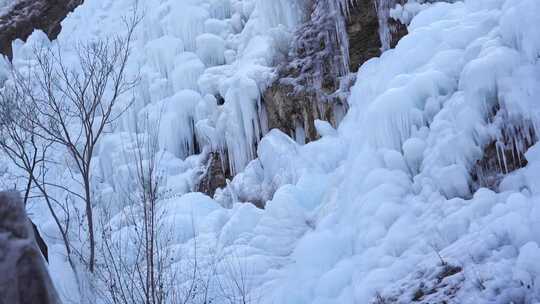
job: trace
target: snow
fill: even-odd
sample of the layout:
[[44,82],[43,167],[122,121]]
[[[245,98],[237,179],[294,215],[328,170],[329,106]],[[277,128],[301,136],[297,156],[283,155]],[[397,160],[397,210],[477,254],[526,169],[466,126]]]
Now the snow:
[[[452,300],[457,303],[537,303],[540,299],[539,275],[540,245],[540,146],[536,143],[524,153],[528,165],[505,175],[498,188],[475,188],[470,173],[490,142],[503,143],[508,126],[530,126],[530,139],[516,131],[509,135],[520,153],[537,140],[540,88],[540,32],[534,25],[540,22],[540,3],[535,0],[469,0],[421,5],[413,1],[384,14],[409,21],[409,33],[397,45],[360,67],[349,101],[350,109],[337,129],[319,120],[315,124],[321,139],[302,146],[279,130],[265,130],[260,93],[271,78],[276,60],[288,49],[291,32],[302,20],[302,1],[187,0],[183,1],[149,1],[145,25],[138,34],[132,67],[140,66],[143,82],[131,117],[148,118],[151,125],[159,125],[160,168],[164,173],[168,192],[161,205],[167,216],[163,223],[175,233],[171,247],[192,253],[194,243],[203,244],[200,253],[206,262],[216,258],[222,273],[232,258],[249,266],[249,293],[261,303],[376,303],[377,296],[400,303],[410,303],[416,292],[427,285],[434,291],[418,302]],[[129,182],[129,155],[135,129],[129,119],[100,143],[99,164],[103,195],[120,196],[115,187]],[[128,5],[126,1],[93,1],[88,1],[65,21],[60,41],[66,43],[73,37],[94,37],[114,30],[118,14]],[[192,192],[195,174],[205,152],[212,150],[227,156],[235,177],[212,198]],[[25,64],[22,56],[27,46],[16,44],[16,64]],[[64,265],[53,255],[52,268]],[[509,168],[503,152],[500,168]],[[441,275],[451,266],[457,273]],[[245,202],[266,206],[262,211]],[[59,286],[71,285],[58,277]]]
[[208,66],[221,65],[225,63],[225,58],[224,54],[225,50],[225,40],[218,36],[213,34],[206,33],[198,36],[196,40],[197,50],[198,55],[201,59]]
[[389,15],[393,19],[398,20],[403,24],[409,24],[413,18],[415,16],[422,10],[429,6],[429,2],[425,3],[425,1],[410,0],[403,4],[397,4],[393,7],[390,8]]
[[[519,24],[505,20],[511,14],[521,14],[522,10],[513,7],[527,7],[527,15],[537,18],[539,12],[534,1],[467,1],[463,2],[433,4],[419,12],[409,27],[410,34],[401,40],[395,50],[390,50],[361,67],[350,100],[351,108],[338,130],[338,138],[333,138],[327,126],[317,126],[324,139],[303,146],[288,145],[280,133],[271,132],[261,141],[258,164],[250,166],[232,182],[235,189],[278,186],[268,209],[289,207],[282,217],[292,217],[290,206],[300,204],[282,196],[283,190],[309,194],[320,187],[300,188],[304,180],[322,179],[328,184],[316,198],[315,209],[296,210],[306,219],[295,222],[307,231],[297,240],[286,264],[274,268],[278,272],[260,288],[272,290],[270,303],[367,303],[374,301],[377,291],[383,296],[396,295],[405,303],[411,301],[410,295],[424,279],[415,277],[419,272],[434,269],[439,265],[438,251],[445,260],[464,268],[465,276],[456,295],[459,303],[501,303],[522,297],[538,302],[539,290],[527,282],[536,277],[535,266],[525,273],[522,258],[531,263],[538,259],[538,224],[536,185],[534,158],[535,145],[527,155],[529,166],[511,174],[503,181],[504,189],[499,192],[483,189],[472,192],[469,172],[490,140],[498,136],[488,116],[493,103],[502,102],[509,115],[522,118],[534,116],[538,107],[531,98],[537,98],[538,66],[535,45],[538,38],[519,30]],[[477,276],[482,277],[486,290],[474,287]],[[400,292],[400,285],[412,281],[409,290]],[[278,180],[269,184],[264,177],[267,173]],[[283,148],[267,153],[266,149],[274,146]],[[515,34],[511,39],[505,38],[507,30]],[[282,162],[286,155],[294,156],[293,160]],[[345,151],[336,158],[331,151]],[[314,155],[311,150],[320,149],[322,155]],[[258,182],[252,186],[242,185],[249,181]],[[267,210],[261,222],[273,212]],[[273,235],[286,228],[276,227]],[[273,221],[280,222],[276,214]],[[275,142],[272,146],[262,144]]]

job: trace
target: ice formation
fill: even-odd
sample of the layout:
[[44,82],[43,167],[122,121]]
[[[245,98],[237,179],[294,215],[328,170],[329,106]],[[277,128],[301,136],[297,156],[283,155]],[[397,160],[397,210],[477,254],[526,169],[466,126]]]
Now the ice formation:
[[396,2],[395,0],[380,0],[376,2],[376,7],[379,19],[379,35],[381,42],[381,50],[384,51],[390,49],[391,37],[391,29],[388,23],[390,16],[391,9],[395,6]]
[[[150,117],[152,124],[160,124],[160,146],[181,159],[205,149],[227,154],[234,172],[240,172],[251,159],[255,158],[255,147],[259,139],[266,131],[261,119],[260,94],[271,77],[271,69],[280,51],[287,51],[289,34],[302,20],[303,1],[234,1],[224,0],[190,1],[145,1],[139,4],[141,13],[144,17],[137,31],[130,73],[141,73],[141,84],[135,97],[135,105],[118,128],[122,131],[133,132],[136,121]],[[104,37],[116,33],[116,29],[123,27],[121,16],[129,14],[134,1],[88,1],[83,9],[75,11],[64,23],[65,28],[58,40],[59,44],[66,45],[84,37]],[[95,25],[85,28],[80,27],[82,19]],[[14,52],[22,53],[31,47],[27,44]],[[225,100],[223,105],[216,104],[216,98]],[[100,15],[104,10],[118,13]]]
[[[337,129],[321,121],[314,123],[322,139],[301,146],[280,130],[265,131],[259,93],[271,78],[276,61],[288,51],[291,32],[303,19],[303,1],[195,0],[174,1],[148,1],[144,24],[137,36],[132,67],[134,74],[139,66],[144,84],[135,95],[136,107],[102,143],[99,158],[101,196],[119,196],[114,186],[129,183],[130,150],[136,122],[148,118],[154,126],[159,120],[160,161],[170,193],[163,201],[162,208],[168,212],[166,223],[175,236],[172,247],[190,255],[198,244],[202,261],[216,258],[226,265],[231,256],[247,270],[248,294],[259,303],[400,303],[442,301],[461,303],[537,303],[540,299],[540,182],[540,151],[537,143],[540,88],[540,31],[534,25],[540,23],[540,3],[536,0],[472,0],[430,3],[422,6],[403,6],[391,11],[390,2],[380,1],[385,16],[409,20],[408,35],[380,56],[365,63],[359,70],[349,101],[350,109]],[[89,0],[65,21],[59,43],[111,33],[121,27],[119,15],[129,9],[129,1]],[[510,144],[528,161],[526,166],[505,171],[497,188],[474,187],[470,173],[493,141],[499,145]],[[236,177],[213,198],[190,192],[201,158],[189,154],[210,150],[226,154]],[[60,245],[52,246],[52,265],[61,275],[67,272]],[[119,213],[110,224],[117,237],[130,228]],[[24,54],[27,45],[17,44],[14,64],[25,65]],[[70,281],[57,274],[61,294],[69,299]],[[56,235],[48,217],[38,215],[50,236]],[[264,211],[238,201],[266,202]],[[502,168],[509,168],[503,152],[499,159]],[[343,10],[348,1],[336,2]]]

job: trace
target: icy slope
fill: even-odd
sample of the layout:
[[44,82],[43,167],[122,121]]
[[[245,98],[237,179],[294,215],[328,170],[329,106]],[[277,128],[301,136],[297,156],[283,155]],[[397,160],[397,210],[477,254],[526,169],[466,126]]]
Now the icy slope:
[[[239,239],[228,248],[242,248],[251,263],[260,266],[265,260],[271,272],[258,268],[263,285],[256,290],[264,294],[262,303],[399,303],[444,301],[452,303],[537,303],[540,299],[539,274],[540,198],[538,185],[539,147],[535,145],[526,152],[527,166],[506,176],[496,191],[483,188],[475,189],[470,173],[490,142],[502,139],[502,124],[492,116],[492,108],[504,109],[506,124],[531,123],[537,135],[540,89],[540,38],[538,30],[530,25],[539,23],[540,3],[533,0],[509,1],[486,0],[435,4],[420,13],[409,27],[410,34],[401,40],[396,49],[385,52],[380,58],[369,61],[361,68],[350,100],[351,110],[336,133],[320,122],[319,128],[325,136],[319,141],[300,147],[279,132],[270,132],[259,145],[259,157],[233,183],[233,190],[259,192],[272,188],[277,190],[255,227],[237,232]],[[520,148],[524,138],[517,134],[513,139]],[[249,208],[236,206],[232,212],[239,214]],[[230,222],[218,233],[229,235]],[[500,156],[501,168],[505,168],[504,157]],[[232,223],[243,223],[233,215]],[[293,237],[302,234],[297,242]]]
[[[171,153],[164,160],[168,186],[176,194],[161,202],[168,215],[165,222],[175,234],[173,248],[185,255],[200,253],[227,265],[232,257],[246,272],[247,290],[255,303],[408,303],[412,302],[485,303],[537,303],[540,299],[540,248],[540,185],[537,181],[540,168],[540,150],[536,144],[525,153],[529,165],[507,175],[498,187],[477,189],[471,174],[490,142],[505,144],[504,126],[530,126],[538,134],[540,83],[540,33],[534,25],[540,23],[540,3],[535,0],[476,0],[428,5],[411,21],[410,32],[395,48],[361,66],[350,100],[351,108],[337,131],[324,122],[315,123],[322,139],[303,146],[278,131],[271,131],[258,143],[257,159],[244,166],[255,154],[253,141],[258,131],[258,94],[280,52],[287,51],[287,35],[301,17],[291,13],[297,2],[287,1],[190,1],[150,1],[143,31],[138,35],[134,68],[141,65],[144,85],[136,95],[138,106],[114,134],[103,142],[100,165],[104,196],[114,192],[114,185],[127,181],[122,140],[133,127],[133,117],[163,112],[160,145]],[[198,158],[179,159],[196,151],[190,127],[177,117],[192,117],[200,141],[220,149],[226,147],[238,174],[221,196],[269,200],[264,211],[249,204],[236,204],[227,210],[203,194],[188,193]],[[128,1],[94,1],[88,1],[66,23],[60,41],[114,32],[121,24],[114,12],[122,12],[128,9]],[[119,220],[110,223],[118,238],[131,227]],[[516,150],[524,153],[524,136],[514,134]],[[217,106],[216,94],[225,99],[225,104]],[[52,267],[61,267],[61,253]],[[215,293],[215,303],[226,302]],[[494,115],[492,109],[501,109],[500,116]],[[507,161],[500,155],[501,169]],[[26,47],[19,47],[21,59]]]
[[[255,146],[264,132],[264,115],[260,106],[260,93],[272,76],[272,68],[288,50],[290,34],[303,17],[304,1],[228,0],[139,1],[138,13],[144,19],[136,30],[129,70],[129,75],[140,75],[142,81],[136,91],[125,94],[123,103],[135,101],[129,112],[102,138],[93,173],[97,208],[107,209],[103,202],[110,204],[112,213],[122,210],[126,192],[133,191],[133,141],[135,132],[155,132],[158,138],[165,188],[174,198],[194,190],[206,152],[212,150],[229,156],[231,170],[239,171],[256,156]],[[123,16],[131,16],[135,0],[88,0],[62,23],[63,29],[57,40],[51,43],[42,32],[35,32],[26,43],[14,42],[14,66],[21,71],[34,64],[32,57],[34,48],[49,45],[60,48],[64,62],[70,62],[76,56],[76,44],[123,34],[125,28]],[[59,234],[45,206],[37,201],[31,206],[33,217],[44,231],[51,250],[51,267],[60,291],[69,300],[76,298],[74,280],[66,260]],[[69,159],[57,152],[59,165],[49,169],[48,178],[75,191],[79,190],[80,186],[69,170]],[[23,182],[18,171],[0,154],[0,185],[7,188]],[[1,60],[0,84],[9,76],[7,62]],[[66,194],[56,190],[53,194],[61,200],[68,199]],[[182,231],[183,222],[172,221],[177,230]],[[79,237],[74,230],[74,239]],[[84,246],[74,241],[75,246]]]

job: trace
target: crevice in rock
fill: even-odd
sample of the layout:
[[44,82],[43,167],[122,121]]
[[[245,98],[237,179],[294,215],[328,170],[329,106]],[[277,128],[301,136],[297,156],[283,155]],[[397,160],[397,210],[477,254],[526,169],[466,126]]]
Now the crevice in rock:
[[215,95],[216,100],[217,104],[218,105],[222,105],[226,102],[225,101],[224,97],[220,94],[219,93]]

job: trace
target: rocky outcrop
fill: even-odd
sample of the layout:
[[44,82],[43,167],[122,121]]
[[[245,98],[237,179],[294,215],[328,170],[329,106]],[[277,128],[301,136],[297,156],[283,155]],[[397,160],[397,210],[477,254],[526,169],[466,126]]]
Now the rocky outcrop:
[[[390,30],[392,48],[396,45],[398,40],[406,33],[406,26],[389,18],[389,7],[401,0],[366,0],[350,1],[356,5],[346,8],[338,6],[348,1],[330,0],[313,0],[310,5],[310,18],[296,32],[288,58],[277,67],[277,77],[270,87],[263,93],[262,100],[267,116],[268,129],[279,129],[301,143],[306,143],[317,139],[319,135],[315,127],[315,119],[326,120],[335,128],[348,109],[347,100],[349,89],[354,80],[354,74],[364,62],[381,54],[382,46],[379,28],[381,16],[385,16],[384,22]],[[206,164],[202,170],[201,176],[195,190],[213,196],[216,190],[226,186],[226,179],[230,177],[230,170],[226,167],[227,161],[223,161],[219,153],[210,153]],[[224,98],[216,96],[218,102]],[[382,7],[378,1],[385,1]]]
[[[391,18],[389,12],[391,8],[398,4],[403,4],[407,0],[360,0],[351,8],[347,21],[347,32],[349,39],[349,54],[350,70],[355,73],[363,63],[371,58],[380,56],[382,48],[394,48],[402,37],[408,33],[406,25],[398,21]],[[383,39],[388,39],[388,46],[383,45]],[[385,26],[387,29],[381,31],[381,26]],[[381,37],[388,34],[388,38]]]
[[[317,119],[325,120],[336,126],[338,121],[337,118],[343,116],[339,113],[335,113],[337,109],[345,109],[347,104],[339,100],[337,105],[329,103],[318,103],[316,94],[305,91],[296,93],[293,86],[277,82],[264,93],[263,98],[268,117],[268,125],[269,129],[279,129],[293,138],[302,143],[306,143],[314,140],[319,137],[313,122]],[[346,110],[341,110],[342,114]]]
[[311,18],[297,30],[288,59],[278,67],[276,80],[264,94],[263,100],[268,116],[268,125],[269,129],[277,128],[299,141],[310,142],[318,137],[314,125],[314,119],[322,119],[337,124],[339,112],[334,110],[346,108],[345,96],[341,93],[347,90],[342,88],[342,84],[347,82],[343,78],[349,75],[348,55],[342,56],[348,42],[345,33],[339,33],[338,28],[345,28],[343,12],[335,7],[335,0],[318,0],[311,3]]
[[[310,20],[298,29],[289,58],[278,67],[276,80],[264,93],[263,100],[268,116],[268,129],[277,128],[301,142],[308,142],[319,138],[313,122],[317,119],[329,121],[335,128],[347,110],[347,97],[349,89],[354,80],[354,74],[365,61],[380,55],[383,48],[380,27],[383,23],[390,34],[390,47],[394,47],[400,39],[407,33],[406,26],[389,18],[389,8],[399,2],[395,0],[357,0],[352,7],[335,9],[334,3],[343,3],[347,1],[317,0],[312,3]],[[345,35],[339,31],[346,31]]]
[[382,46],[379,34],[379,21],[375,2],[368,0],[358,1],[357,5],[351,8],[351,12],[347,21],[347,31],[349,39],[349,45],[350,67],[351,71],[356,72],[363,63],[371,58],[380,56]]
[[12,42],[17,39],[21,39],[24,41],[29,37],[34,30],[38,29],[44,31],[51,40],[55,39],[61,31],[61,23],[67,15],[83,2],[83,0],[19,0],[8,13],[0,17],[0,53],[11,59],[13,55],[12,50]]
[[0,303],[21,304],[55,304],[60,302],[48,273],[45,261],[36,242],[32,226],[26,214],[24,206],[18,193],[0,193]]
[[507,112],[498,105],[493,109],[489,118],[492,122],[493,129],[497,131],[497,136],[490,141],[484,148],[482,158],[478,160],[472,169],[471,173],[473,184],[473,190],[483,187],[497,191],[501,180],[508,174],[521,168],[525,167],[528,163],[525,154],[529,148],[533,146],[538,140],[536,130],[533,123],[529,120],[525,119],[510,119]]
[[200,178],[195,190],[198,192],[202,192],[211,197],[213,197],[217,189],[222,188],[226,186],[227,178],[231,178],[231,174],[226,161],[224,162],[220,153],[216,152],[209,152],[206,163],[202,170]]

